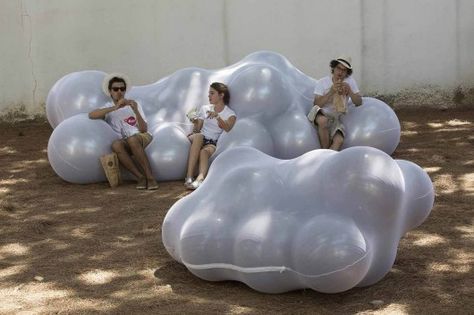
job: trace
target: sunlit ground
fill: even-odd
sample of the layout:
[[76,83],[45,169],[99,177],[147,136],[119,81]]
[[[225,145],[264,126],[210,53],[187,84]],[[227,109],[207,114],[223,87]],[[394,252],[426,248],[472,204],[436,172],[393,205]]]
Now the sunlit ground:
[[355,288],[344,293],[329,295],[305,289],[278,295],[261,294],[238,282],[208,282],[198,279],[170,257],[161,243],[161,224],[166,213],[173,203],[186,195],[181,182],[162,183],[156,192],[136,191],[131,183],[112,190],[106,184],[74,185],[66,183],[56,176],[48,163],[46,148],[51,130],[47,123],[39,121],[25,122],[14,125],[0,124],[0,313],[11,314],[91,313],[146,314],[160,313],[221,314],[289,313],[328,314],[474,314],[474,212],[474,112],[467,110],[398,111],[402,127],[402,138],[393,158],[410,160],[423,167],[432,179],[436,193],[435,207],[423,225],[407,234],[401,241],[393,269],[379,282],[367,288]]

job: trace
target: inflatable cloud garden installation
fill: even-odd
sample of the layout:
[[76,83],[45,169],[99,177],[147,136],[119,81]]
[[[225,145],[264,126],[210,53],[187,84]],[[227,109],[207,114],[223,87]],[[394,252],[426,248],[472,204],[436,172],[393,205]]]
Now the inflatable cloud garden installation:
[[[253,147],[271,156],[282,159],[291,159],[320,147],[316,131],[306,117],[312,105],[315,80],[296,69],[286,58],[273,52],[261,51],[252,54],[235,64],[225,68],[211,71],[198,68],[188,68],[180,70],[150,85],[133,87],[125,96],[140,101],[148,120],[149,128],[154,138],[146,150],[150,158],[154,174],[158,180],[175,180],[184,178],[190,142],[185,138],[191,127],[184,114],[197,106],[206,104],[209,85],[216,80],[229,86],[231,93],[230,107],[236,112],[238,119],[232,131],[221,136],[214,158],[230,148],[243,145]],[[105,180],[99,161],[99,156],[111,152],[110,144],[116,137],[108,125],[96,120],[88,120],[85,114],[109,101],[100,88],[106,73],[98,71],[83,71],[69,74],[57,81],[48,94],[46,105],[47,118],[54,130],[48,144],[48,157],[51,165],[60,178],[73,183],[91,183]],[[374,98],[363,98],[363,106],[358,107],[350,106],[344,118],[348,130],[343,148],[363,145],[377,148],[389,154],[393,153],[399,142],[400,134],[400,125],[397,117],[388,105]]]
[[196,191],[175,203],[165,217],[162,230],[163,243],[172,257],[183,264],[196,276],[209,281],[234,280],[243,282],[255,290],[268,293],[279,293],[307,287],[324,293],[337,293],[359,286],[367,286],[379,281],[390,269],[394,262],[399,241],[405,232],[420,225],[430,213],[434,199],[434,190],[430,179],[424,170],[412,162],[393,159],[382,151],[368,147],[354,147],[338,152],[327,150],[314,150],[292,160],[282,160],[274,158],[253,148],[241,146],[225,151],[215,159],[205,182]]
[[[433,207],[434,191],[428,175],[417,165],[405,160],[394,160],[389,156],[397,147],[400,137],[400,123],[388,105],[374,98],[363,98],[363,105],[359,107],[350,106],[344,118],[346,137],[342,152],[315,149],[320,148],[316,131],[306,117],[312,105],[315,80],[299,71],[284,57],[274,52],[257,52],[226,68],[210,71],[198,68],[183,69],[150,85],[133,87],[125,96],[140,101],[145,112],[153,140],[146,149],[154,174],[158,180],[175,180],[184,178],[190,144],[186,136],[191,127],[186,118],[186,113],[196,107],[207,103],[208,88],[211,82],[218,81],[228,85],[231,92],[230,107],[236,112],[238,119],[233,129],[220,138],[207,179],[197,190],[175,203],[165,217],[162,230],[163,242],[170,255],[200,278],[213,281],[238,280],[261,292],[276,293],[305,288],[330,293],[345,291],[353,287],[370,285],[380,280],[393,266],[399,240],[407,231],[421,225]],[[48,144],[48,158],[55,172],[64,180],[74,183],[92,183],[106,180],[99,162],[99,156],[111,152],[110,144],[118,137],[104,121],[87,119],[87,113],[109,101],[100,88],[106,73],[98,71],[81,71],[64,76],[52,87],[47,100],[47,118],[54,129]]]

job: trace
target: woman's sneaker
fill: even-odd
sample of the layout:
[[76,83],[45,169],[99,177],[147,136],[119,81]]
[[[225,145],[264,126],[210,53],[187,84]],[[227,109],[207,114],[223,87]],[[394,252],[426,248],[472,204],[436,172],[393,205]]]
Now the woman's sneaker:
[[191,188],[193,181],[194,181],[192,177],[186,177],[185,179],[184,186],[188,189],[193,189]]
[[198,188],[203,182],[203,180],[196,180],[192,182],[190,189],[194,190]]

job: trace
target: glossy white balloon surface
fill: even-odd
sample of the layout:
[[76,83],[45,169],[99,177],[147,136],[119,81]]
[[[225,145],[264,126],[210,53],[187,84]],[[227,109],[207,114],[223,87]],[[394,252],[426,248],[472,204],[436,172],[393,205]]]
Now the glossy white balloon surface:
[[[216,81],[228,84],[231,94],[230,107],[236,112],[238,119],[233,129],[220,137],[208,176],[201,187],[175,204],[166,215],[162,229],[163,243],[172,257],[183,264],[196,276],[211,281],[238,280],[261,292],[276,293],[305,288],[330,293],[341,292],[357,286],[370,285],[380,280],[393,266],[400,237],[423,222],[430,213],[434,198],[433,186],[427,174],[417,165],[408,161],[394,160],[387,154],[392,154],[400,141],[400,124],[393,110],[380,100],[364,97],[362,106],[356,108],[352,103],[343,119],[346,129],[346,136],[342,151],[318,150],[320,146],[316,129],[306,117],[313,104],[315,80],[295,68],[285,57],[267,50],[251,54],[232,66],[212,71],[198,68],[183,69],[150,85],[132,87],[125,97],[137,100],[143,107],[153,139],[146,149],[154,175],[159,180],[175,180],[184,178],[190,144],[187,135],[192,128],[185,115],[189,110],[207,103],[209,85]],[[48,95],[47,106],[48,119],[54,130],[48,144],[48,157],[55,172],[65,180],[75,183],[89,183],[106,180],[99,161],[100,156],[111,152],[111,143],[118,137],[104,121],[88,119],[86,113],[105,104],[110,99],[100,90],[105,73],[97,71],[84,71],[66,75],[55,84]]]
[[[298,70],[282,55],[268,51],[261,51],[249,55],[235,64],[222,69],[208,70],[197,68],[188,68],[180,70],[150,85],[133,87],[127,92],[126,97],[137,100],[143,107],[151,131],[161,130],[162,125],[173,125],[184,130],[182,135],[175,129],[164,129],[161,134],[169,133],[171,138],[166,140],[158,134],[146,152],[152,153],[150,162],[158,180],[177,179],[184,177],[187,155],[190,143],[184,140],[190,125],[185,113],[196,107],[208,103],[207,96],[210,83],[218,81],[228,84],[231,93],[230,106],[236,113],[238,118],[235,127],[228,133],[223,132],[211,161],[227,149],[239,145],[254,147],[274,157],[282,159],[292,159],[312,150],[320,148],[317,130],[306,117],[313,104],[315,80]],[[372,98],[364,98],[362,106],[356,108],[352,105],[344,118],[347,134],[343,148],[361,145],[371,146],[392,154],[399,142],[400,127],[397,117],[387,104]],[[102,106],[110,99],[101,91],[102,81],[106,74],[99,71],[83,71],[69,74],[60,79],[49,92],[46,106],[48,119],[53,129],[66,119],[80,113],[87,113]],[[99,178],[103,178],[102,171],[98,169],[99,174],[91,174],[87,181],[92,182]],[[67,179],[58,173],[61,177],[72,182],[83,181],[84,173],[77,180],[68,175]],[[86,154],[73,159],[90,158]],[[67,130],[67,136],[73,136],[73,131]],[[60,173],[65,174],[67,162]],[[78,131],[86,127],[79,126]]]
[[84,184],[98,182],[106,180],[105,174],[100,163],[100,156],[111,153],[111,145],[113,141],[120,138],[104,120],[93,120],[89,119],[87,114],[77,114],[65,120],[54,129],[48,143],[48,159],[55,172],[63,179],[72,183]]
[[82,71],[68,74],[63,77],[55,83],[49,92],[46,102],[46,110],[47,118],[51,126],[55,128],[64,120],[77,114],[82,113],[87,113],[104,105],[111,99],[102,92],[102,82],[107,73],[99,71]]
[[337,153],[329,150],[315,150],[290,160],[276,159],[253,148],[241,146],[227,149],[216,158],[204,183],[194,192],[175,203],[165,217],[162,230],[162,240],[170,255],[199,277],[210,281],[229,280],[240,281],[261,292],[278,293],[296,289],[308,288],[327,293],[341,292],[357,286],[370,285],[380,280],[392,268],[399,240],[407,230],[421,224],[432,208],[434,195],[431,182],[422,168],[404,161],[397,161],[378,149],[367,147],[352,147]]

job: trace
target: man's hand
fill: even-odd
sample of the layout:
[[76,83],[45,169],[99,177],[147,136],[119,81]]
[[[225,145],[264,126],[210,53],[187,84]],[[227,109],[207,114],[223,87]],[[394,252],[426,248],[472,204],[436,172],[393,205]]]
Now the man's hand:
[[123,98],[118,101],[116,106],[118,107],[116,108],[121,108],[126,106],[130,106],[133,111],[135,112],[138,110],[138,106],[136,102],[134,100],[130,100]]
[[133,100],[128,100],[128,104],[136,114],[137,110],[138,112],[138,107],[137,103]]
[[127,105],[128,100],[127,100],[123,98],[121,99],[118,101],[117,101],[116,105],[117,109],[124,107]]
[[348,95],[352,93],[352,91],[348,83],[344,82],[342,82],[342,94],[344,95]]
[[337,94],[344,95],[345,93],[344,94],[345,85],[348,85],[341,80],[339,78],[338,81],[337,79],[333,85],[333,89]]

